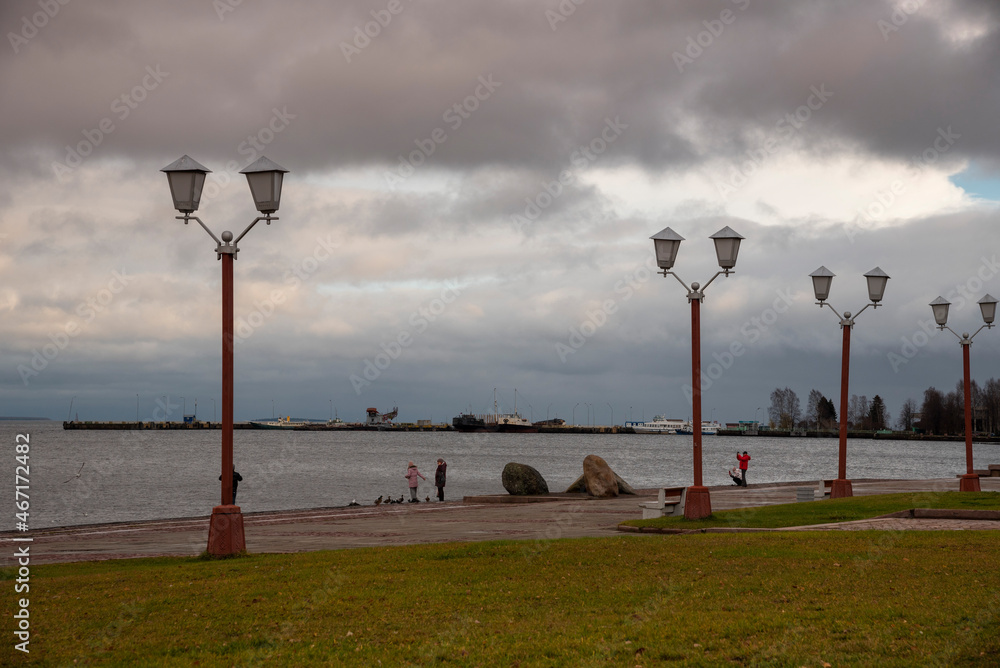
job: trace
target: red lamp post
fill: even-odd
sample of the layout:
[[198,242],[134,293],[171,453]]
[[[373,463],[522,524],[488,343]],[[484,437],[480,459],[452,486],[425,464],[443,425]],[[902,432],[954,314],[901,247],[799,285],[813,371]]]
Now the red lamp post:
[[190,215],[198,209],[206,175],[211,171],[185,155],[161,170],[167,174],[175,209],[185,215],[176,217],[186,224],[192,219],[198,222],[216,243],[217,259],[222,261],[222,405],[221,504],[213,508],[208,541],[208,552],[219,557],[245,551],[245,539],[242,514],[239,506],[233,505],[233,365],[234,331],[233,308],[233,264],[239,250],[237,244],[259,220],[264,220],[268,223],[279,218],[271,216],[279,207],[283,175],[288,171],[263,156],[240,172],[246,174],[257,209],[265,216],[255,218],[245,230],[234,240],[232,232],[224,231],[219,239],[198,217]]
[[877,267],[865,274],[867,282],[870,302],[853,316],[848,310],[842,315],[826,302],[828,298],[834,274],[823,265],[811,274],[815,295],[820,307],[826,305],[838,316],[843,333],[839,441],[838,476],[831,485],[831,498],[853,497],[852,485],[846,474],[847,444],[847,428],[850,345],[850,335],[856,318],[869,306],[877,308],[882,299],[885,287],[890,277]]
[[941,330],[947,329],[958,337],[963,350],[965,442],[967,472],[960,477],[959,491],[981,491],[979,476],[974,473],[973,462],[970,353],[972,339],[984,328],[992,328],[996,312],[997,300],[988,294],[979,300],[982,316],[985,324],[970,336],[967,331],[960,336],[947,325],[948,313],[950,302],[939,296],[931,304],[936,323]]
[[652,236],[658,265],[663,276],[672,275],[685,288],[691,307],[692,355],[692,400],[693,462],[694,484],[687,488],[684,512],[687,519],[700,519],[711,515],[711,506],[709,490],[703,483],[702,470],[702,418],[700,328],[700,306],[705,290],[719,275],[729,276],[736,262],[742,236],[727,226],[711,236],[715,244],[718,262],[722,270],[716,273],[703,288],[697,281],[689,286],[672,270],[682,237],[668,227]]

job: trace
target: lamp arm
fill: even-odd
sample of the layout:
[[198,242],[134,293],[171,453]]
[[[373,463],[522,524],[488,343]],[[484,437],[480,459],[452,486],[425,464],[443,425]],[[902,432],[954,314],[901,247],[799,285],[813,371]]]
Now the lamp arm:
[[867,304],[859,311],[852,317],[852,320],[856,318],[869,307],[873,306],[874,302],[870,302]]
[[987,328],[991,328],[991,325],[987,324],[985,324],[975,331],[969,338],[970,343],[971,341],[982,329]]
[[677,274],[671,271],[664,271],[663,274],[664,276],[671,275],[684,287],[687,292],[691,292],[691,288],[686,284],[684,282]]
[[[953,334],[957,338],[961,341],[963,340],[962,337],[949,326],[945,324],[946,325],[939,325],[937,326],[939,330],[947,330]],[[971,336],[970,339],[971,341]]]
[[201,226],[213,239],[217,245],[222,245],[222,243],[218,237],[203,223],[199,217],[187,215],[175,217],[179,220],[183,220],[187,224],[190,219],[196,220]]
[[839,320],[844,320],[844,317],[833,307],[828,302],[824,301],[820,303],[821,307],[825,305],[826,306],[830,308],[837,316]]
[[233,241],[233,246],[237,245],[240,240],[249,232],[256,223],[262,220],[266,220],[269,225],[272,220],[278,220],[278,218],[269,215],[256,217],[240,235]]
[[720,275],[724,274],[727,276],[734,270],[728,270],[716,272],[714,276],[703,286],[701,288],[701,292],[704,292],[711,283]]

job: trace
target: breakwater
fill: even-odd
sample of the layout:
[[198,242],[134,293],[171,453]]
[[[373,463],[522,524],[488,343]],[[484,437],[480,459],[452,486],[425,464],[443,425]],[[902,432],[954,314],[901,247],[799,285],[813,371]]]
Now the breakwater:
[[[87,421],[63,421],[63,429],[68,430],[221,430],[221,423],[205,421],[181,422]],[[309,423],[297,424],[293,427],[269,428],[257,427],[248,422],[236,422],[232,425],[235,430],[289,431],[445,431],[454,429],[449,425],[441,424],[426,425],[404,424],[385,426],[369,426],[362,423],[330,425],[322,423]]]
[[[371,431],[416,432],[456,431],[454,427],[448,424],[423,424],[403,423],[387,425],[371,426],[361,423],[341,423],[337,424],[315,423],[300,423],[292,427],[270,428],[257,427],[248,422],[238,422],[233,424],[233,429],[256,429],[266,431]],[[63,421],[63,429],[68,430],[204,430],[221,429],[221,423],[205,421],[182,422],[85,421]],[[630,428],[605,426],[541,426],[537,427],[537,433],[583,434],[631,434],[635,432]]]

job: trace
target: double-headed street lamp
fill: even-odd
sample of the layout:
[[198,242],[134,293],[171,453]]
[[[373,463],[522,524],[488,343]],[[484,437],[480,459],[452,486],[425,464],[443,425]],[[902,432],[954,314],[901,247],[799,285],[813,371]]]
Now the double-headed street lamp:
[[829,296],[834,274],[823,265],[811,274],[816,300],[821,309],[825,304],[838,316],[843,333],[842,372],[841,385],[838,476],[831,485],[831,498],[853,497],[852,485],[846,474],[848,398],[849,378],[850,334],[856,318],[870,306],[876,309],[882,299],[889,276],[877,266],[864,275],[867,281],[870,303],[865,305],[858,313],[852,316],[851,312],[845,311],[842,315],[826,302]]
[[939,296],[930,304],[936,322],[940,330],[948,329],[958,338],[963,350],[965,422],[965,437],[967,473],[960,478],[960,491],[981,491],[979,476],[973,472],[972,417],[971,394],[970,351],[973,338],[984,328],[992,328],[996,313],[997,300],[987,293],[979,302],[984,323],[971,337],[967,331],[960,336],[947,325],[948,313],[950,302]]
[[206,176],[211,171],[185,155],[161,170],[166,173],[175,209],[184,215],[176,217],[187,225],[191,219],[197,221],[216,243],[217,259],[222,261],[222,433],[221,504],[213,508],[208,541],[208,552],[214,555],[234,554],[245,550],[243,519],[239,507],[233,504],[233,359],[234,337],[233,304],[233,264],[239,250],[237,244],[258,221],[265,220],[268,224],[277,218],[272,216],[279,208],[283,175],[288,171],[263,156],[241,171],[247,178],[257,210],[264,215],[256,217],[235,240],[231,231],[224,231],[219,239],[198,217],[190,215],[198,209]]
[[694,281],[689,287],[672,269],[683,237],[668,227],[652,236],[657,262],[663,276],[673,275],[685,289],[691,306],[692,336],[692,351],[693,453],[694,485],[687,489],[684,513],[687,519],[700,519],[711,515],[711,502],[708,488],[703,485],[702,470],[701,368],[700,341],[700,305],[707,287],[720,275],[728,276],[732,272],[736,262],[742,236],[727,226],[709,237],[714,240],[718,263],[722,270],[718,272],[703,286]]

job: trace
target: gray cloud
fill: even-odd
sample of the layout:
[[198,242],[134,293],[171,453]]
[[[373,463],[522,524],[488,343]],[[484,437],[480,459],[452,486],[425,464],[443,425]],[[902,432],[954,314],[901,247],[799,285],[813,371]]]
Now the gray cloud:
[[[704,306],[703,355],[707,365],[739,342],[745,349],[705,394],[720,419],[747,418],[776,385],[838,393],[840,340],[835,319],[812,304],[807,274],[822,263],[837,272],[832,302],[853,311],[865,304],[863,273],[878,264],[892,276],[884,307],[864,313],[855,332],[852,391],[885,396],[892,410],[930,384],[949,388],[960,373],[952,344],[935,337],[895,368],[889,358],[928,318],[930,298],[969,283],[992,258],[996,209],[990,204],[902,215],[902,203],[873,225],[822,209],[789,213],[769,190],[746,186],[754,200],[741,209],[717,196],[711,184],[773,138],[781,148],[765,167],[793,171],[779,161],[830,168],[846,158],[858,166],[919,157],[944,131],[959,135],[933,164],[996,166],[998,155],[997,9],[993,3],[926,3],[895,26],[891,3],[585,3],[553,29],[545,13],[558,3],[402,3],[402,10],[347,62],[343,49],[386,3],[343,6],[305,0],[280,4],[242,3],[220,17],[209,2],[115,2],[68,3],[28,40],[0,48],[0,289],[1,413],[39,413],[61,418],[72,395],[82,416],[126,418],[161,395],[208,397],[218,393],[218,265],[208,236],[175,220],[160,167],[186,152],[215,170],[200,213],[213,229],[241,230],[254,215],[239,169],[262,151],[289,169],[279,221],[246,237],[237,266],[237,315],[251,327],[237,352],[238,417],[268,415],[272,400],[304,415],[326,416],[331,398],[343,417],[359,418],[364,407],[400,405],[405,419],[446,419],[468,404],[480,411],[498,385],[509,403],[517,386],[537,419],[549,405],[564,418],[578,401],[646,412],[686,413],[683,384],[689,381],[689,308],[679,285],[643,270],[651,249],[647,237],[668,224],[686,237],[677,269],[686,280],[707,281],[716,266],[708,235],[728,223],[746,236],[736,275],[713,283]],[[358,395],[349,379],[403,332],[414,341]],[[27,385],[17,372],[71,323],[80,329]],[[0,27],[17,35],[40,7],[26,0],[0,6]],[[459,296],[431,321],[421,314],[451,280],[461,286]],[[595,316],[605,322],[562,360],[557,347]],[[977,369],[994,368],[997,350],[986,332],[975,350]],[[132,280],[97,308],[114,274],[124,268]],[[910,180],[900,200],[920,201],[920,185]],[[53,172],[69,153],[80,152],[80,165]],[[806,104],[808,122],[784,120]],[[976,289],[1000,293],[992,275]],[[833,93],[810,109],[817,89]],[[953,317],[976,321],[974,306]]]

